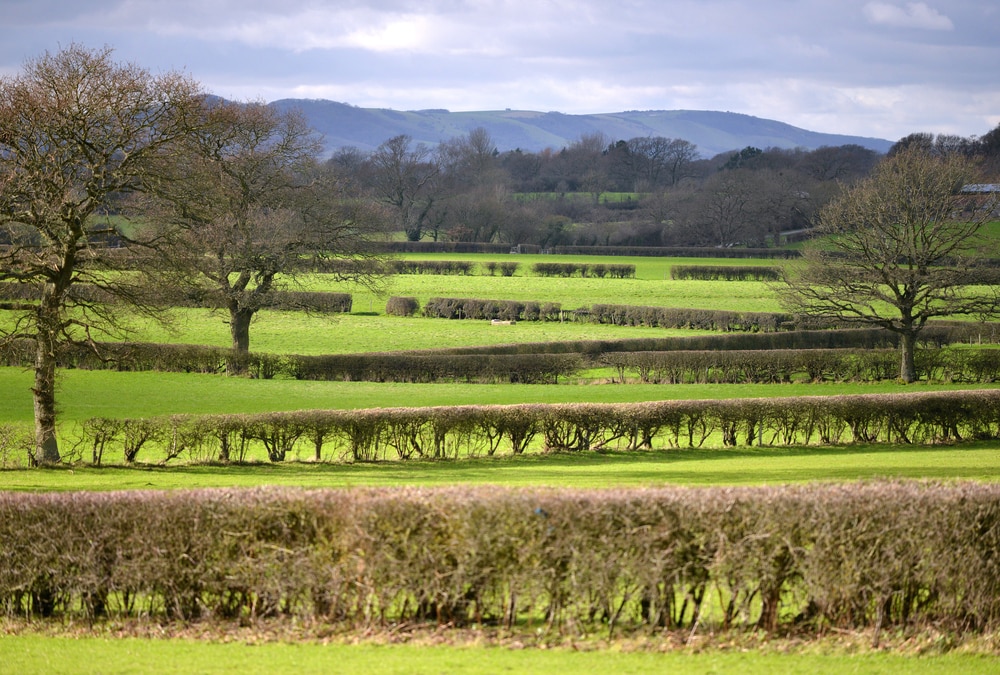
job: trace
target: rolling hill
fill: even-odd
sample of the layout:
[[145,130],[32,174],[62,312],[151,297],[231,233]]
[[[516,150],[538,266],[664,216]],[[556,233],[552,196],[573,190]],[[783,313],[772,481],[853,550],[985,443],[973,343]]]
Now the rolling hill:
[[561,149],[586,134],[602,132],[613,140],[650,136],[684,139],[696,145],[702,156],[709,157],[749,146],[814,149],[819,147],[855,144],[884,153],[892,146],[892,140],[823,133],[805,130],[782,122],[729,112],[680,110],[662,111],[639,111],[578,115],[520,110],[456,112],[440,109],[410,111],[364,108],[327,100],[283,99],[270,104],[280,109],[299,108],[314,128],[324,135],[326,149],[330,153],[341,147],[353,146],[367,152],[395,135],[407,134],[417,142],[433,145],[481,126],[490,133],[500,151],[518,149],[535,152],[548,148]]

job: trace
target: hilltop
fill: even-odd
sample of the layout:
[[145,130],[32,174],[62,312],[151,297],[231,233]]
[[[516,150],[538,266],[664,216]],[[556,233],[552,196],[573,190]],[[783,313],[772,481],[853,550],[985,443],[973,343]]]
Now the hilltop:
[[536,152],[549,148],[561,149],[586,134],[602,132],[613,140],[652,136],[683,139],[695,144],[704,157],[752,146],[762,148],[802,148],[810,150],[823,146],[859,145],[884,154],[894,142],[883,139],[816,132],[803,129],[778,121],[732,112],[682,110],[634,111],[594,114],[569,114],[520,110],[454,112],[442,109],[407,111],[358,107],[328,100],[284,99],[270,104],[281,109],[299,108],[313,127],[324,135],[326,150],[331,153],[341,147],[352,146],[368,151],[395,135],[405,134],[420,142],[432,146],[481,126],[489,132],[501,152],[515,149]]

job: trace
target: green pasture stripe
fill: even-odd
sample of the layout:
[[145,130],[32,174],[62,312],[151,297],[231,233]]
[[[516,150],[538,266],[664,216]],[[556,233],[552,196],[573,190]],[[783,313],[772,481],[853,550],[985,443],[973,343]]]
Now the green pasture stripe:
[[[631,452],[540,454],[456,460],[415,460],[362,464],[320,463],[293,461],[277,464],[136,466],[64,467],[41,470],[12,470],[0,472],[0,489],[24,491],[91,491],[145,489],[181,489],[275,485],[321,488],[404,486],[438,486],[462,484],[596,488],[674,484],[696,486],[777,484],[885,479],[924,479],[1000,481],[1000,444],[994,441],[937,447],[882,446],[859,446],[776,448],[676,449]],[[108,461],[120,461],[120,457],[107,457]]]
[[[668,266],[662,263],[662,271],[656,278],[619,279],[542,277],[532,276],[495,277],[483,276],[401,275],[390,278],[388,293],[392,295],[416,297],[423,304],[432,296],[561,303],[564,311],[599,304],[617,304],[738,311],[769,312],[781,311],[781,307],[774,293],[766,282],[735,281],[675,280],[669,279]],[[354,311],[384,311],[384,299],[381,305],[365,289],[349,284],[332,285],[326,278],[315,277],[308,284],[308,289],[353,293]]]
[[562,675],[569,672],[646,673],[832,673],[903,673],[916,675],[960,672],[970,675],[994,673],[1000,665],[998,658],[968,654],[949,654],[917,657],[882,653],[844,654],[793,654],[711,649],[695,653],[688,651],[672,652],[552,649],[492,647],[464,647],[362,644],[356,645],[322,644],[311,642],[224,643],[176,639],[122,639],[31,636],[6,636],[0,642],[0,654],[6,671],[23,675],[70,673],[188,673],[268,672],[275,675],[313,673],[489,673],[512,672]]
[[[479,264],[490,262],[513,262],[521,264],[514,277],[532,276],[531,270],[533,265],[540,262],[551,263],[566,263],[636,265],[636,279],[662,280],[669,277],[669,272],[672,267],[678,265],[747,266],[783,266],[795,261],[778,258],[723,258],[644,256],[572,255],[511,254],[507,253],[406,253],[395,256],[401,259],[421,261],[467,261]],[[610,282],[620,280],[605,279]]]
[[[172,373],[60,370],[58,377],[59,422],[66,423],[96,417],[146,417],[175,414],[250,413],[311,409],[348,409],[489,404],[596,402],[601,403],[623,403],[658,400],[713,399],[933,391],[981,388],[976,386],[881,383],[865,384],[818,384],[704,385],[602,384],[573,385],[481,384],[427,384],[274,380],[255,380],[217,375]],[[0,422],[30,422],[33,418],[31,390],[33,373],[23,368],[0,368]]]
[[[568,322],[520,322],[513,325],[496,326],[487,321],[396,317],[384,315],[342,314],[311,315],[304,312],[270,311],[264,310],[254,319],[250,331],[250,351],[280,354],[324,354],[431,349],[447,347],[582,340],[606,340],[674,336],[694,336],[703,332],[678,329],[661,329]],[[230,331],[221,314],[199,309],[178,309],[173,312],[177,325],[167,329],[151,324],[137,325],[131,339],[144,342],[198,344],[231,347]],[[386,301],[383,297],[375,305],[376,311],[384,312]],[[363,311],[355,297],[355,310]]]

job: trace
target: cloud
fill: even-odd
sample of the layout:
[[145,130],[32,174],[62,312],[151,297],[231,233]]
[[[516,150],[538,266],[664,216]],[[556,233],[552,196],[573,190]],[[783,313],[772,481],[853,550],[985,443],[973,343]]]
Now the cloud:
[[117,57],[157,71],[181,68],[214,93],[235,98],[271,100],[294,97],[323,97],[364,107],[465,110],[514,108],[571,113],[609,112],[628,109],[676,109],[729,110],[775,119],[820,131],[899,138],[913,131],[981,135],[996,125],[1000,101],[1000,70],[983,65],[1000,62],[1000,8],[996,0],[807,0],[764,2],[749,0],[335,0],[79,0],[0,0],[7,32],[0,44],[0,74],[17,72],[23,60],[74,42],[93,47],[113,45]]
[[903,7],[885,2],[871,2],[864,6],[864,13],[873,24],[886,25],[892,27],[950,31],[954,29],[954,25],[951,19],[922,2],[916,3],[908,3]]

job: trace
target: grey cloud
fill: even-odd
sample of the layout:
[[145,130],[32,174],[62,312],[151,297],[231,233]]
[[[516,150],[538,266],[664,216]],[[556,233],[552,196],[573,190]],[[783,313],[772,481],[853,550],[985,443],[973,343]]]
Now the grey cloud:
[[7,25],[17,28],[0,47],[0,69],[10,73],[27,56],[74,41],[115,46],[120,56],[155,69],[183,68],[219,94],[248,98],[327,97],[363,106],[470,109],[514,107],[569,112],[686,108],[732,110],[781,120],[820,131],[898,137],[917,130],[981,135],[1000,121],[1000,77],[993,65],[1000,61],[1000,15],[993,0],[774,0],[767,2],[744,0],[478,0],[371,1],[269,0],[79,0],[72,4],[51,0],[0,0]]

